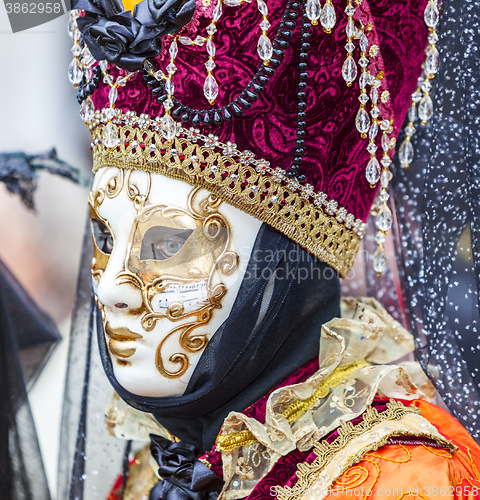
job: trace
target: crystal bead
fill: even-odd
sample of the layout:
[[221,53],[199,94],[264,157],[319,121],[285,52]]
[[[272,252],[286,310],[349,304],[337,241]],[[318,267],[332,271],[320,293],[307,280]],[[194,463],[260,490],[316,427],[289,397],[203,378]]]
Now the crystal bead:
[[320,17],[322,8],[319,0],[308,0],[307,3],[306,8],[306,12],[307,16],[310,21],[317,22]]
[[81,53],[81,49],[79,44],[77,43],[72,46],[71,51],[74,57],[78,57]]
[[322,10],[320,18],[320,22],[322,26],[326,31],[331,30],[335,27],[336,21],[336,15],[334,7],[330,1],[327,1],[324,6]]
[[172,99],[168,98],[163,102],[164,109],[168,111],[168,110],[172,109],[172,108],[174,104]]
[[259,56],[262,60],[266,61],[270,60],[273,54],[273,49],[272,44],[270,40],[266,35],[262,34],[259,39],[258,43],[257,50]]
[[374,253],[373,258],[373,268],[375,272],[379,274],[383,274],[386,271],[387,267],[387,260],[385,252],[383,246],[378,246],[378,247]]
[[412,95],[412,100],[414,103],[418,103],[421,99],[422,97],[422,93],[417,89]]
[[353,57],[349,56],[348,55],[342,67],[342,75],[344,79],[347,83],[351,83],[356,79],[357,73],[357,67]]
[[206,43],[207,52],[210,57],[214,57],[216,52],[215,43],[214,45],[213,39],[209,38]]
[[112,86],[110,89],[108,96],[109,100],[110,106],[113,106],[115,103],[118,97],[118,91],[116,86]]
[[80,30],[76,29],[75,31],[74,29],[72,39],[75,42],[79,42],[81,38],[81,34]]
[[367,67],[369,62],[367,58],[362,56],[359,60],[358,63],[362,68],[366,68]]
[[179,36],[178,41],[184,45],[189,46],[193,45],[193,40],[192,40],[188,37],[180,37]]
[[428,92],[432,89],[432,85],[430,81],[430,80],[426,80],[422,83],[421,88],[424,93],[426,92]]
[[84,120],[87,124],[88,123],[92,121],[95,115],[95,111],[93,103],[91,99],[87,98],[83,103],[85,104],[84,111]]
[[93,70],[91,66],[89,66],[84,68],[84,74],[87,81],[89,81],[92,79],[93,75]]
[[354,51],[355,47],[355,46],[352,42],[348,42],[345,46],[345,48],[348,53],[352,53]]
[[79,64],[79,63],[78,59],[73,59],[70,64],[68,70],[68,74],[69,80],[71,84],[76,85],[80,84],[83,78],[83,72]]
[[361,89],[365,89],[367,85],[369,78],[369,74],[365,71],[361,73],[359,81],[359,85]]
[[374,185],[377,183],[380,178],[381,170],[380,165],[378,161],[375,157],[372,157],[367,165],[366,170],[366,178],[369,183],[369,184]]
[[373,78],[371,85],[377,88],[379,88],[381,85],[381,80],[377,78]]
[[264,19],[260,24],[260,29],[261,27],[262,31],[268,31],[268,30],[271,26],[270,22],[266,19]]
[[389,184],[393,176],[391,172],[388,170],[383,170],[380,179],[381,183],[381,187],[385,189],[388,189]]
[[370,112],[371,116],[374,118],[378,118],[379,114],[380,116],[380,111],[378,107],[379,106],[373,106]]
[[115,109],[113,108],[107,108],[104,110],[106,119],[109,121],[113,120],[115,117]]
[[107,124],[104,130],[102,139],[104,144],[107,149],[111,149],[117,146],[118,142],[119,142],[118,138],[117,127],[112,123],[107,123]]
[[208,59],[206,63],[205,62],[205,66],[208,72],[214,71],[213,70],[216,66],[215,61],[214,63],[213,59]]
[[161,81],[165,76],[163,72],[164,71],[159,70],[155,72],[153,76],[155,76],[153,77],[159,81]]
[[372,103],[376,104],[378,103],[378,99],[379,93],[378,95],[378,90],[376,87],[372,87],[370,94],[370,97],[372,101]]
[[70,37],[73,38],[73,35],[74,31],[78,29],[78,27],[76,21],[70,17],[68,21],[67,27],[67,31]]
[[236,7],[241,5],[241,4],[240,0],[224,0],[223,3],[228,6],[231,7]]
[[383,131],[385,131],[389,129],[390,127],[390,121],[385,119],[380,122],[380,129]]
[[166,69],[169,74],[169,75],[173,75],[176,72],[177,68],[175,64],[171,62],[170,62]]
[[387,191],[383,190],[382,191],[379,195],[379,199],[381,203],[386,202],[389,200],[389,195]]
[[375,238],[374,238],[376,243],[378,244],[382,244],[385,242],[386,238],[386,237],[385,233],[381,232],[382,231],[377,231]]
[[367,94],[365,93],[361,93],[358,98],[359,100],[362,104],[366,104],[367,103],[369,99]]
[[411,105],[408,111],[408,118],[410,122],[414,122],[416,118],[416,107],[415,105]]
[[437,33],[435,32],[430,32],[428,38],[429,44],[433,45],[437,43],[439,39]]
[[425,95],[421,100],[418,107],[418,114],[419,118],[423,121],[427,121],[432,117],[433,113],[433,105],[431,97],[429,95]]
[[268,9],[266,3],[265,4],[264,0],[257,0],[257,3],[258,9],[263,16],[267,16],[268,14]]
[[407,125],[405,128],[405,132],[407,136],[411,137],[415,134],[416,130],[412,125]]
[[82,56],[82,60],[83,64],[89,66],[96,62],[87,46],[85,45],[81,52]]
[[74,9],[70,11],[69,16],[70,18],[74,20],[80,17],[81,16],[79,11],[78,9]]
[[405,139],[399,148],[398,155],[400,163],[403,167],[408,166],[413,161],[414,155],[414,151],[413,146],[410,140]]
[[170,46],[169,51],[170,57],[171,59],[175,59],[178,53],[178,46],[176,41],[174,40],[173,40]]
[[374,155],[376,152],[378,148],[374,142],[369,142],[368,147],[367,145],[367,150],[370,154]]
[[438,50],[434,47],[428,47],[426,51],[426,55],[425,70],[427,74],[435,74],[438,72],[439,64],[439,54]]
[[369,131],[369,139],[371,140],[375,140],[376,137],[379,129],[377,121],[373,120],[372,124]]
[[346,30],[346,34],[347,38],[354,38],[354,37],[356,33],[356,28],[355,28],[353,20],[349,19],[347,23]]
[[381,138],[381,142],[382,150],[385,152],[389,151],[390,147],[390,141],[388,135],[389,134],[383,133]]
[[439,11],[437,6],[435,2],[431,0],[428,3],[424,13],[424,18],[425,22],[428,27],[433,28],[438,24],[439,18]]
[[367,112],[366,111],[363,107],[360,107],[357,113],[355,122],[356,126],[357,129],[360,134],[366,134],[368,131],[370,127],[370,119]]
[[382,205],[379,210],[375,223],[378,229],[382,231],[387,231],[391,228],[393,221],[392,213],[390,209],[387,205]]
[[107,74],[103,78],[103,83],[107,84],[105,85],[109,85],[113,84],[113,78],[112,76]]
[[205,44],[206,40],[207,39],[201,36],[197,36],[194,41],[195,45],[199,46],[203,46]]
[[163,137],[167,141],[171,141],[175,138],[177,129],[176,124],[170,114],[165,114],[161,120],[161,128]]
[[368,39],[364,33],[360,39],[360,40],[359,44],[361,52],[362,52],[366,53],[368,49]]
[[391,158],[387,155],[384,155],[381,160],[380,162],[384,168],[388,168],[391,164],[392,162]]
[[174,91],[175,87],[172,78],[167,78],[165,85],[165,89],[168,95],[170,95],[170,96],[174,94]]
[[212,74],[207,75],[207,76],[205,80],[204,87],[204,94],[206,98],[209,102],[213,101],[217,98],[219,89],[216,81]]
[[212,36],[217,32],[217,28],[216,28],[215,24],[211,23],[206,29],[208,35]]
[[350,17],[354,15],[355,13],[355,7],[353,5],[349,4],[345,9],[345,11],[346,15]]

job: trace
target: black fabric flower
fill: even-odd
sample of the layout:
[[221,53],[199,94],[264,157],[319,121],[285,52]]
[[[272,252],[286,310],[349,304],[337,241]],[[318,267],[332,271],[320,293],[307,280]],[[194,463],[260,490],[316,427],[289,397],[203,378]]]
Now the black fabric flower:
[[203,463],[197,459],[197,450],[194,446],[184,442],[172,442],[162,437],[150,434],[151,443],[150,448],[152,455],[159,465],[158,473],[163,479],[150,491],[149,500],[216,500],[223,485],[223,481],[216,475]]
[[145,59],[157,56],[162,46],[161,36],[177,32],[187,23],[191,20],[195,9],[195,0],[144,0],[135,7],[133,14],[129,11],[123,11],[122,5],[116,0],[73,0],[73,8],[86,11],[84,16],[77,19],[77,24],[82,34],[83,38],[94,58],[98,60],[105,60],[129,71],[140,70]]

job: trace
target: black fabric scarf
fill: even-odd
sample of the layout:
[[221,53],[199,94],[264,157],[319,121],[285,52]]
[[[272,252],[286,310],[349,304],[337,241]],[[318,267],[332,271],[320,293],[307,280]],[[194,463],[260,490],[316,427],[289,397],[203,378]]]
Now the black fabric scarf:
[[177,437],[201,450],[210,450],[225,418],[230,411],[242,411],[266,394],[282,380],[318,354],[321,325],[340,314],[340,283],[336,271],[275,230],[264,224],[258,234],[247,270],[230,315],[214,334],[199,361],[183,396],[159,398],[137,396],[127,391],[116,381],[104,336],[101,315],[97,314],[98,342],[105,371],[112,385],[122,399],[132,406],[142,411],[152,413],[161,424]]

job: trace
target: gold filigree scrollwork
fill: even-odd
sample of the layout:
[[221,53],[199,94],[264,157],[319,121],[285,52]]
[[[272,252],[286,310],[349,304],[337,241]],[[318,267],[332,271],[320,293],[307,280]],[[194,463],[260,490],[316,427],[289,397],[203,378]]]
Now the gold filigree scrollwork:
[[[216,269],[224,275],[231,275],[238,267],[238,254],[228,250],[231,242],[231,234],[230,227],[225,217],[217,211],[222,201],[212,193],[202,200],[195,199],[201,189],[195,188],[190,192],[187,203],[187,210],[167,205],[158,205],[144,206],[144,201],[138,194],[135,187],[129,186],[127,195],[134,202],[137,210],[136,223],[133,228],[123,272],[117,276],[116,284],[128,283],[140,290],[145,311],[141,320],[142,326],[146,331],[153,331],[159,319],[166,319],[175,323],[191,318],[189,322],[179,325],[169,331],[158,346],[156,353],[156,367],[163,376],[170,378],[177,378],[184,374],[190,364],[188,354],[202,351],[208,343],[208,335],[204,333],[197,333],[197,329],[207,324],[211,319],[213,309],[221,308],[221,301],[226,293],[226,286],[222,283],[213,284]],[[139,268],[131,269],[132,255],[139,255],[142,239],[145,235],[146,229],[139,233],[139,227],[149,228],[155,216],[162,221],[174,221],[181,218],[191,220],[194,227],[200,228],[199,242],[204,241],[198,246],[209,245],[211,254],[204,261],[212,260],[208,268],[203,271],[192,264],[190,268],[185,262],[176,263],[177,268],[181,268],[184,275],[180,276],[165,272],[174,264],[170,261],[160,273],[155,274],[154,270],[146,270],[148,266],[136,259],[135,264]],[[206,300],[192,310],[186,311],[183,304],[179,302],[171,302],[164,312],[154,311],[153,299],[169,287],[205,284]],[[169,356],[168,361],[180,367],[175,370],[169,370],[165,365],[165,361],[162,351],[166,344],[174,335],[178,335],[180,347],[186,352],[177,352]],[[126,182],[131,177],[127,173]]]

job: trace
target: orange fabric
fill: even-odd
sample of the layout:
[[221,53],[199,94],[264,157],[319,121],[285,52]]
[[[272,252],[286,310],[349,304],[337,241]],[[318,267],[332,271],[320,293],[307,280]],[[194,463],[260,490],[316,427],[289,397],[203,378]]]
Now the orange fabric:
[[409,500],[413,498],[419,499],[446,500],[480,499],[480,448],[460,423],[445,411],[432,404],[417,400],[413,403],[421,410],[422,416],[431,422],[442,434],[460,448],[453,455],[447,450],[421,445],[387,445],[374,452],[367,453],[361,462],[349,468],[332,487],[330,493],[326,498],[330,500],[367,500],[374,497],[382,497],[378,500]]

